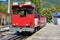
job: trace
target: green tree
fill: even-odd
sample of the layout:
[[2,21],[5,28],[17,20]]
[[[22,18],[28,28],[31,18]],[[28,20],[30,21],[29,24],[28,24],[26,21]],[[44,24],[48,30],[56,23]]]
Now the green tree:
[[60,6],[56,6],[56,11],[59,12],[60,12]]
[[52,16],[53,13],[56,12],[56,7],[52,6],[49,8],[43,8],[42,12],[41,10],[42,14],[42,15],[46,16],[47,20],[47,22],[51,22]]
[[55,6],[52,6],[48,9],[52,12],[50,13],[53,13],[57,11]]
[[51,13],[51,12],[48,8],[46,9],[43,11],[42,10],[42,15],[46,16],[47,20],[47,22],[49,22],[50,24],[52,16]]
[[37,8],[38,13],[41,13],[41,1],[43,0],[30,0],[31,2],[35,4],[36,10]]
[[0,12],[5,12],[6,14],[7,11],[7,7],[2,3],[0,3]]

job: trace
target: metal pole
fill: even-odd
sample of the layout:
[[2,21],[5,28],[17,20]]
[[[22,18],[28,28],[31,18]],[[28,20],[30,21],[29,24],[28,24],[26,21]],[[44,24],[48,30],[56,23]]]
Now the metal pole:
[[10,0],[8,0],[8,14],[10,14]]

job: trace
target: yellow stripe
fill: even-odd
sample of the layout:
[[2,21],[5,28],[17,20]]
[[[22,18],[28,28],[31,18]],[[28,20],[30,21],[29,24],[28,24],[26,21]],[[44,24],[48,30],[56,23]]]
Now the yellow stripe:
[[33,40],[31,39],[37,37],[35,35],[39,33],[45,29],[46,27],[47,26],[44,27],[31,36],[28,38],[26,39],[29,40]]

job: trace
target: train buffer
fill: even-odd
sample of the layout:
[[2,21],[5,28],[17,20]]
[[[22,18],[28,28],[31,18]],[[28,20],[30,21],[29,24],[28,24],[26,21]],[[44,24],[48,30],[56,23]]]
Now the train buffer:
[[60,40],[60,26],[59,25],[55,25],[51,23],[49,24],[47,24],[46,27],[43,28],[31,36],[32,37],[27,38],[27,40]]

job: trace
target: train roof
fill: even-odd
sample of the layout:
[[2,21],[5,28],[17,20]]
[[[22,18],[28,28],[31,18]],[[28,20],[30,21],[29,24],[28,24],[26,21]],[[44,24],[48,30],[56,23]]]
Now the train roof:
[[12,9],[17,8],[35,8],[35,5],[30,2],[26,2],[25,4],[21,4],[15,3],[13,4]]

